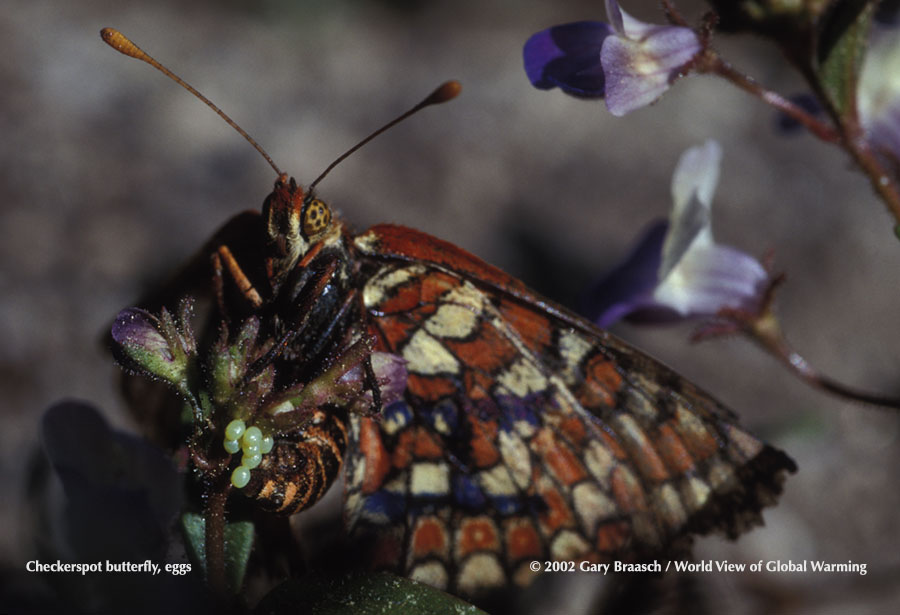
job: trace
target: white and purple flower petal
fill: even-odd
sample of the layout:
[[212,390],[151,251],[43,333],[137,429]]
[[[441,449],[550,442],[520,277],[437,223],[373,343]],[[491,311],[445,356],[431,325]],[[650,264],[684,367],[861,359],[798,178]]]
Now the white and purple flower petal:
[[687,150],[679,160],[672,182],[673,209],[668,227],[657,223],[641,241],[630,257],[592,291],[589,313],[602,328],[620,319],[663,322],[679,319],[717,316],[724,310],[754,313],[762,309],[766,292],[770,285],[769,277],[764,267],[754,258],[732,247],[718,244],[713,240],[710,215],[712,198],[718,179],[721,150],[717,143],[709,141],[705,145]]
[[736,310],[751,313],[759,309],[768,281],[768,274],[756,259],[731,247],[717,244],[707,245],[698,244],[691,247],[668,275],[655,289],[653,296],[658,303],[671,308],[684,317],[714,316],[724,309]]
[[635,19],[620,9],[616,0],[607,0],[607,11],[617,35],[605,38],[601,51],[601,63],[606,81],[605,96],[608,109],[614,116],[621,116],[658,100],[679,75],[681,70],[703,49],[700,40],[692,30],[683,27],[648,24]]
[[526,42],[523,53],[526,73],[534,86],[543,89],[558,87],[570,94],[587,97],[605,97],[608,108],[613,115],[620,116],[657,100],[703,48],[694,31],[684,27],[649,24],[635,19],[620,9],[616,0],[606,0],[607,12],[612,25],[590,21],[577,22],[553,27],[535,34]]

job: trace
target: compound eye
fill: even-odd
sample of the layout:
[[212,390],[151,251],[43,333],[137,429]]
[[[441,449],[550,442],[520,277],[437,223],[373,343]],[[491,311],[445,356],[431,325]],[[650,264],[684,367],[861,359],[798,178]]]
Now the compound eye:
[[318,199],[313,199],[307,203],[303,213],[302,228],[304,235],[309,238],[319,234],[327,228],[331,221],[331,213],[329,207],[322,201]]

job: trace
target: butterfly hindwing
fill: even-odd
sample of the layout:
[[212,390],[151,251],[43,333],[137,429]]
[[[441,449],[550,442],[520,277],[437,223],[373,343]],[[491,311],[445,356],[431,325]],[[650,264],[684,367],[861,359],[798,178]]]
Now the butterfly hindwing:
[[733,535],[758,519],[759,509],[774,499],[782,470],[793,470],[793,461],[739,428],[732,414],[671,371],[590,324],[501,277],[505,275],[455,247],[418,232],[387,226],[394,240],[415,242],[415,257],[391,258],[391,243],[377,244],[371,230],[360,242],[372,255],[383,256],[361,293],[370,331],[378,340],[378,349],[404,357],[409,374],[404,398],[385,408],[383,418],[354,417],[351,432],[356,452],[347,459],[346,515],[351,532],[374,541],[375,563],[437,586],[469,594],[511,582],[528,583],[531,560],[635,560],[661,553],[692,533],[721,529]]

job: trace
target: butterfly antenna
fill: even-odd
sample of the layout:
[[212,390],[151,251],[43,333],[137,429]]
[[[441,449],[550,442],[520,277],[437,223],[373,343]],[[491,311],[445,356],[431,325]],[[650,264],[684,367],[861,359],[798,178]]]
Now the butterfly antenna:
[[100,34],[103,40],[113,48],[123,54],[145,62],[157,69],[201,100],[249,142],[264,158],[276,172],[279,176],[284,175],[272,159],[252,137],[218,107],[202,94],[167,68],[137,46],[129,39],[116,29],[107,27],[102,29]]
[[367,143],[390,128],[426,107],[450,101],[460,93],[462,88],[461,84],[455,80],[451,80],[442,84],[423,100],[412,108],[378,129],[348,150],[331,163],[309,186],[309,193],[312,193],[313,188],[337,165]]

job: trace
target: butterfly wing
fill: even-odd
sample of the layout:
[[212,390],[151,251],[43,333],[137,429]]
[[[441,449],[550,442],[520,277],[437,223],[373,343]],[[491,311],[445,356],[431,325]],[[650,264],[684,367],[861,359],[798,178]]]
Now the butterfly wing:
[[433,585],[468,594],[514,582],[524,585],[533,575],[528,565],[534,560],[636,560],[659,555],[693,535],[719,529],[733,537],[759,520],[759,509],[775,500],[784,470],[795,470],[792,460],[741,429],[732,413],[669,369],[567,311],[531,293],[521,283],[450,244],[401,227],[379,226],[356,239],[357,247],[372,260],[373,271],[361,295],[377,348],[404,357],[409,374],[404,398],[385,409],[383,418],[354,417],[351,432],[356,452],[348,457],[345,511],[351,534],[372,539],[374,563]]

